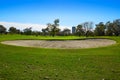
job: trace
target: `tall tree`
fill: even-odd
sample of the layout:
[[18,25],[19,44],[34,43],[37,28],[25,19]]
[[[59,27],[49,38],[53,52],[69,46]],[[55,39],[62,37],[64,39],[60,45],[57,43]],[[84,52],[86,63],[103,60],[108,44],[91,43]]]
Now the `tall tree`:
[[76,33],[79,37],[80,36],[85,34],[85,30],[84,32],[82,25],[78,25],[76,29]]
[[54,22],[54,24],[52,24],[48,23],[47,25],[47,29],[50,35],[54,36],[53,37],[57,34],[56,33],[60,31],[59,27],[58,29],[59,23],[59,19],[55,19]]
[[52,31],[53,27],[51,23],[48,23],[47,25],[46,32],[48,32],[48,35],[52,35]]
[[93,28],[93,22],[86,22],[82,24],[85,34],[86,38],[88,36],[88,32],[92,32],[91,31]]
[[46,35],[48,30],[45,28],[43,30],[42,28],[42,33],[45,37]]
[[6,33],[6,28],[2,25],[0,25],[0,34],[5,33]]
[[113,31],[116,36],[120,35],[120,19],[115,19],[117,20],[113,21]]
[[25,35],[31,35],[32,31],[32,27],[28,28],[26,28],[23,30]]
[[63,36],[67,36],[71,34],[70,33],[71,30],[67,28],[66,28],[61,32],[65,35]]
[[97,24],[94,32],[95,32],[95,35],[100,36],[104,36],[105,34],[105,26],[103,22],[99,22],[101,23]]
[[55,19],[54,22],[55,23],[51,26],[53,27],[52,30],[52,36],[54,37],[56,33],[60,31],[59,27],[58,29],[59,23],[59,19]]
[[10,27],[8,31],[10,32],[8,33],[15,34],[19,34],[20,32],[20,30],[15,28],[16,27]]
[[109,21],[105,24],[106,28],[106,35],[108,36],[112,36],[113,34],[113,23],[112,23]]

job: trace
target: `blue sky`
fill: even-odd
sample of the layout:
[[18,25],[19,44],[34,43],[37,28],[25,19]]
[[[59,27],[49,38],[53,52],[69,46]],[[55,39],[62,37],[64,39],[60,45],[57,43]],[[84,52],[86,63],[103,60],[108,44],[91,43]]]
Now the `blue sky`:
[[66,26],[70,27],[75,26],[83,22],[89,21],[93,21],[96,24],[102,21],[105,22],[110,21],[108,20],[112,21],[120,18],[120,1],[118,0],[0,0],[0,22],[6,22],[23,23],[40,24],[45,25],[48,23],[53,23],[54,19],[60,19],[60,25],[65,26]]

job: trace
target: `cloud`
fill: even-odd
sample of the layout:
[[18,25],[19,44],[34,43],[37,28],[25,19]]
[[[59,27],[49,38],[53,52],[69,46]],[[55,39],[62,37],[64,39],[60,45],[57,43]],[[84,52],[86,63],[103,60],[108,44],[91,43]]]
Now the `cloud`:
[[[46,28],[48,26],[39,24],[26,23],[22,23],[10,22],[0,22],[0,25],[2,25],[6,27],[7,29],[7,30],[11,27],[13,26],[14,27],[18,29],[22,30],[26,28],[32,27],[32,30],[35,31],[41,31],[43,29],[41,28]],[[69,27],[65,26],[59,26],[59,28],[62,30],[65,28],[71,29]]]

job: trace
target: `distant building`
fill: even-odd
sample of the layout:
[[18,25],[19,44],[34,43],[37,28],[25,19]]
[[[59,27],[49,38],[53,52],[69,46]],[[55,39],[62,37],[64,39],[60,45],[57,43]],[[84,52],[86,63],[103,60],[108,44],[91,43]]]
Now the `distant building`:
[[72,33],[73,35],[76,31],[76,27],[73,26],[72,29]]

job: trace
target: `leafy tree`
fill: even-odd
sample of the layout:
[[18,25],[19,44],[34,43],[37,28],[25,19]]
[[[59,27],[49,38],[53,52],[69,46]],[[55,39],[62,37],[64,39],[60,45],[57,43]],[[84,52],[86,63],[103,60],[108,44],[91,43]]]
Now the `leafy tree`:
[[89,29],[86,33],[86,37],[90,36],[94,36],[94,32],[90,30]]
[[23,30],[25,35],[31,35],[32,31],[31,28],[32,30],[31,26],[30,28],[26,28]]
[[40,31],[32,31],[32,33],[31,34],[36,36],[37,38],[37,36],[42,34],[41,33]]
[[101,23],[97,24],[94,32],[95,32],[95,35],[100,36],[104,36],[105,34],[105,26],[103,22],[99,22]]
[[8,33],[15,34],[19,34],[20,32],[20,30],[15,28],[16,27],[10,27],[8,31],[10,32]]
[[20,34],[21,32],[18,28],[16,31],[17,34]]
[[85,34],[86,38],[88,35],[87,36],[88,32],[90,32],[92,30],[93,26],[93,22],[86,22],[82,24]]
[[52,31],[53,27],[51,23],[48,23],[47,26],[46,30],[45,28],[46,32],[47,33],[49,34],[47,35],[52,35]]
[[0,34],[5,33],[6,33],[6,28],[2,25],[0,25]]
[[55,19],[54,22],[54,24],[52,25],[52,29],[51,33],[52,31],[52,36],[54,37],[56,33],[60,31],[59,27],[58,29],[59,23],[59,19]]
[[106,35],[108,36],[112,36],[113,34],[113,23],[112,23],[109,21],[105,24],[106,28]]
[[55,19],[54,22],[54,24],[52,24],[48,23],[47,26],[46,30],[50,33],[49,34],[53,36],[53,38],[56,34],[56,33],[60,31],[59,27],[58,29],[59,23],[59,19]]
[[85,34],[84,30],[83,29],[82,25],[78,25],[76,29],[76,34],[80,36]]
[[55,19],[54,22],[54,24],[56,27],[59,26],[59,19]]
[[47,34],[47,29],[42,29],[42,32],[44,36]]
[[67,28],[66,28],[61,32],[66,36],[70,35],[70,32],[71,30]]
[[113,32],[116,36],[120,35],[120,19],[115,19],[117,20],[113,21]]

